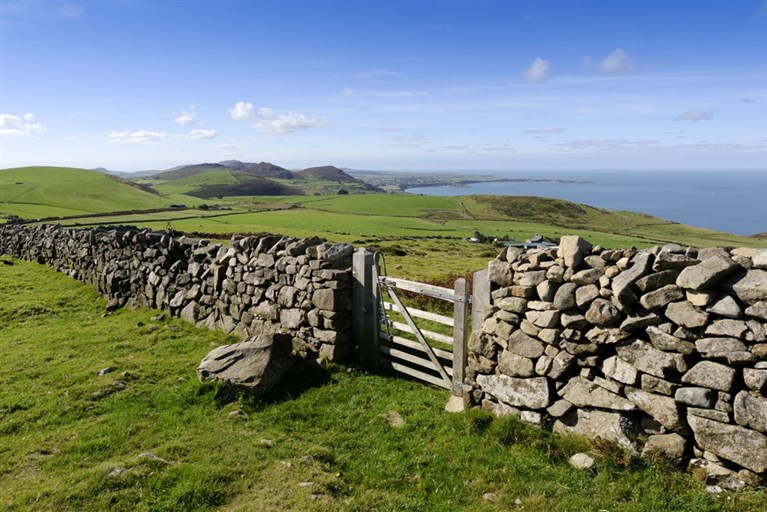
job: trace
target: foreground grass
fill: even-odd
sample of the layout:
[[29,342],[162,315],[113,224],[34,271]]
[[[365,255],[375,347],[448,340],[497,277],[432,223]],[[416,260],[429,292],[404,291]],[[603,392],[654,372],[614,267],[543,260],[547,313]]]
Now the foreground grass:
[[[607,457],[611,452],[574,439],[564,439],[512,420],[495,420],[480,412],[452,416],[441,411],[448,394],[410,381],[337,369],[291,377],[280,391],[264,399],[242,398],[222,387],[198,383],[193,372],[198,362],[214,345],[234,341],[221,333],[198,330],[178,320],[153,321],[154,311],[121,311],[103,319],[104,302],[95,292],[47,268],[21,261],[12,266],[0,265],[0,473],[0,508],[8,510],[349,510],[512,510],[553,511],[764,510],[764,493],[751,491],[725,499],[710,498],[700,483],[681,473],[652,468],[636,462],[620,464]],[[568,466],[567,457],[579,450],[589,450],[599,459],[594,472],[578,472]],[[405,425],[394,428],[390,420],[399,414]],[[111,366],[117,371],[98,377],[96,371]],[[148,452],[166,461],[139,456]]]

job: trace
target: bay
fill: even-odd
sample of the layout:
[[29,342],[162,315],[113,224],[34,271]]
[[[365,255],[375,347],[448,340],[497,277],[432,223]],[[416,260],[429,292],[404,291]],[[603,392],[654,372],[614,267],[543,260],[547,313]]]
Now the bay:
[[[501,195],[539,196],[566,200],[596,207],[645,213],[685,224],[742,235],[750,235],[767,232],[767,171],[678,171],[537,171],[533,172],[515,171],[460,171],[460,174],[493,175],[501,179],[520,180],[528,179],[537,181],[513,181],[471,184],[459,187],[420,187],[407,189],[409,193],[440,196],[474,195],[478,194]],[[576,183],[571,180],[584,181]]]

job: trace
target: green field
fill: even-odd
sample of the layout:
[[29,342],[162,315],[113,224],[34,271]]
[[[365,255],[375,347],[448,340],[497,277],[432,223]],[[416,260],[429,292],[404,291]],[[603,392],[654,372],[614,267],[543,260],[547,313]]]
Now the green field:
[[[202,356],[217,345],[234,341],[222,333],[200,330],[177,319],[153,320],[156,310],[120,311],[103,318],[105,302],[91,289],[46,267],[18,260],[13,266],[0,265],[0,425],[0,509],[11,511],[178,511],[201,510],[244,511],[561,511],[608,510],[612,512],[701,511],[763,511],[766,495],[757,489],[713,499],[688,473],[648,465],[606,446],[560,437],[510,419],[498,420],[478,411],[455,415],[442,412],[449,393],[404,379],[333,368],[291,376],[279,390],[264,399],[246,398],[219,386],[198,383],[194,371]],[[568,466],[568,456],[586,450],[598,461],[592,471],[579,471]],[[116,370],[100,377],[95,373],[110,366]],[[392,417],[405,420],[402,427],[392,426]]]
[[[377,194],[270,196],[233,196],[204,200],[184,194],[200,187],[235,184],[244,174],[233,171],[209,171],[170,181],[142,180],[141,185],[151,184],[157,191],[153,194],[94,171],[57,168],[24,168],[0,171],[0,213],[29,219],[64,217],[56,221],[71,226],[131,224],[158,229],[168,228],[214,238],[227,239],[233,234],[274,232],[297,237],[320,236],[332,242],[341,241],[386,250],[395,255],[392,273],[413,278],[442,279],[451,274],[464,275],[483,267],[500,250],[490,245],[472,244],[466,241],[478,231],[487,236],[525,241],[537,234],[556,239],[565,234],[578,234],[593,243],[609,247],[646,247],[674,242],[694,246],[731,246],[764,247],[767,243],[762,239],[738,236],[675,223],[640,213],[605,210],[554,199],[511,196],[432,197],[407,194]],[[176,203],[189,207],[170,211],[149,211]],[[217,203],[227,210],[201,210]],[[310,176],[304,183],[327,181]],[[109,215],[110,211],[131,212],[118,215]]]
[[36,218],[66,215],[160,208],[169,206],[173,201],[169,198],[143,190],[131,182],[93,171],[60,167],[26,167],[13,169],[0,170],[0,213],[17,215],[26,218]]

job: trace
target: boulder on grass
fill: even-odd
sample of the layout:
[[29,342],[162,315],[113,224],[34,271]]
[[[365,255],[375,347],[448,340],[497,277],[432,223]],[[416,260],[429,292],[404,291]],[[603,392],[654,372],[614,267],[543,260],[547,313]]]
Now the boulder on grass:
[[235,344],[219,347],[210,352],[201,362],[197,370],[198,377],[202,381],[222,381],[245,389],[254,394],[263,394],[272,389],[280,380],[293,363],[292,353],[292,337],[285,334],[276,333],[271,335],[260,335]]

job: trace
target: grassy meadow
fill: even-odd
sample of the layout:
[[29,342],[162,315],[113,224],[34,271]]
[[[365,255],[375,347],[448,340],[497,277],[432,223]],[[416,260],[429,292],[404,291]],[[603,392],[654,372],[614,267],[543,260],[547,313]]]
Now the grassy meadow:
[[[289,377],[280,391],[259,399],[238,395],[225,388],[196,381],[195,367],[211,348],[234,340],[221,333],[198,329],[177,319],[153,319],[159,312],[122,310],[104,318],[105,301],[91,289],[42,265],[17,261],[12,266],[0,265],[0,494],[0,509],[12,511],[154,510],[291,511],[507,511],[763,511],[766,495],[757,489],[713,499],[691,475],[638,461],[605,446],[557,436],[510,419],[499,420],[477,411],[456,415],[442,412],[449,393],[407,380],[339,368],[320,369]],[[566,458],[579,451],[588,451],[598,461],[592,471],[571,469]],[[97,372],[110,366],[114,371],[98,377]]]

